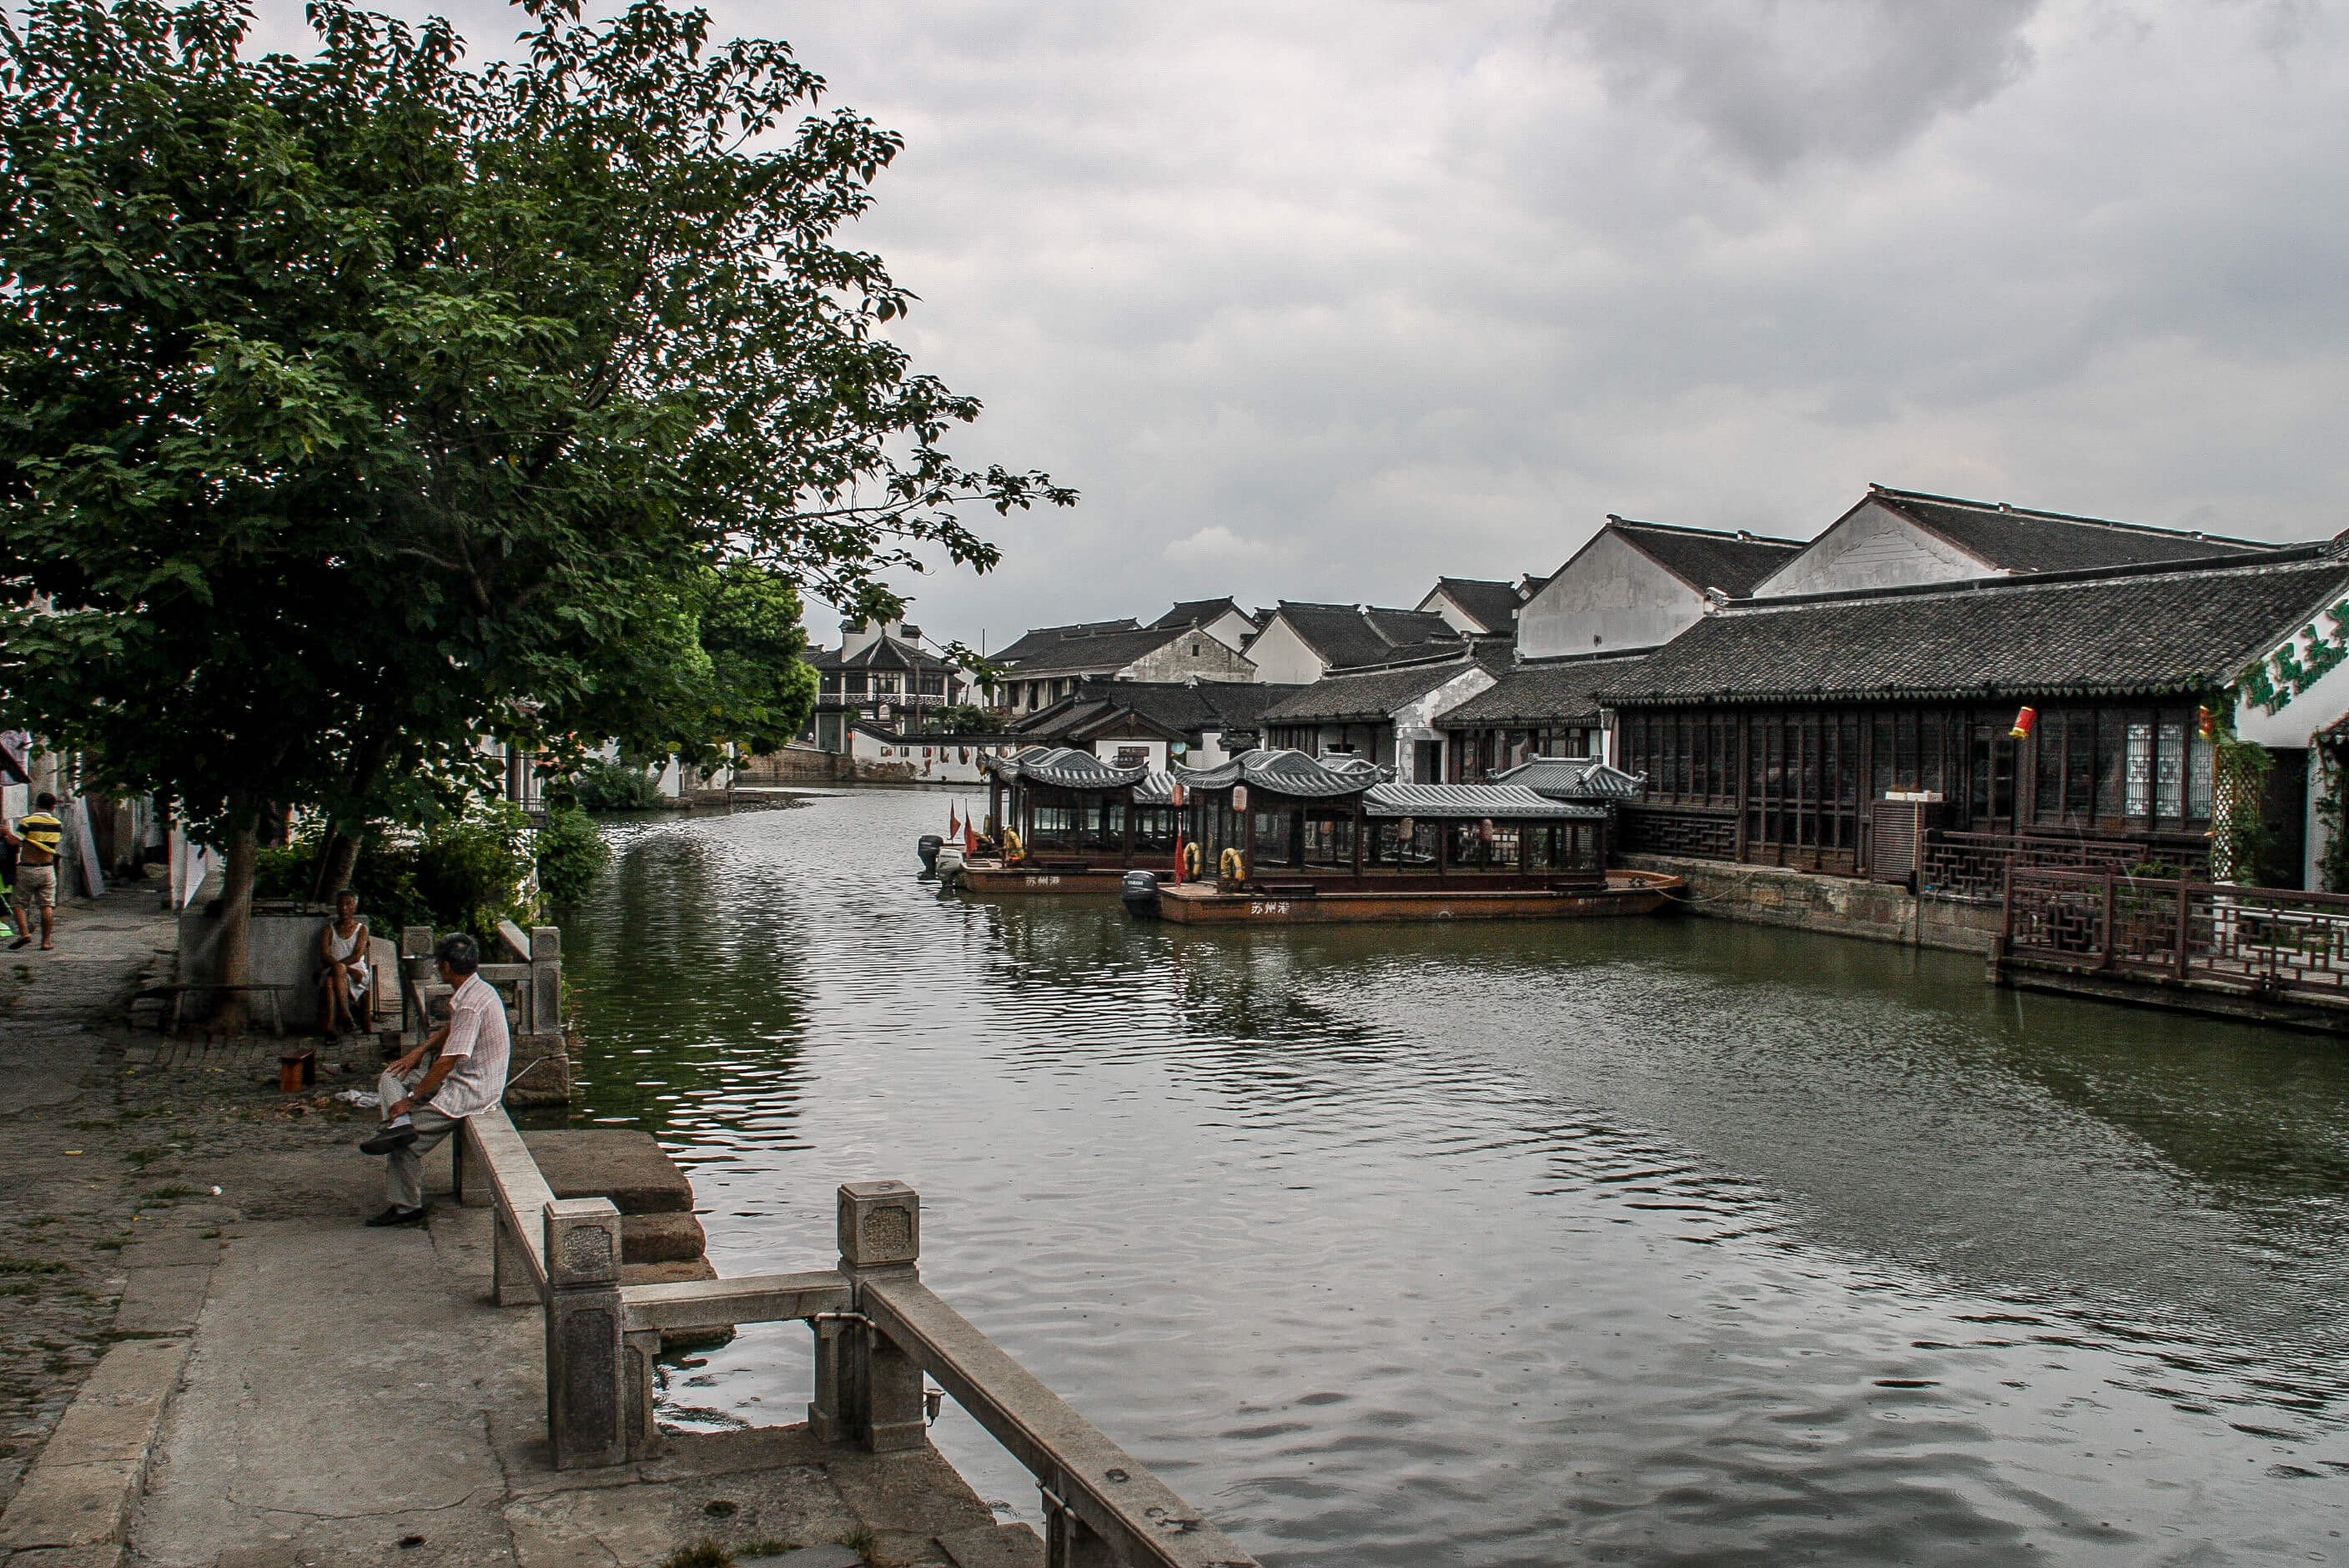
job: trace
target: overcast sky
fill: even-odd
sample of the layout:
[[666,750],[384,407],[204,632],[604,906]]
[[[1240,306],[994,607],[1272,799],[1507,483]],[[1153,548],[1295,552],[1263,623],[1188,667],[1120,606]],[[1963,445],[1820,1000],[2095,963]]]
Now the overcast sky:
[[[1497,578],[1553,571],[1608,514],[1809,537],[1876,482],[2141,521],[2292,539],[2349,528],[2349,22],[2315,0],[1321,0],[1144,4],[859,0],[859,4],[719,4],[720,29],[788,37],[845,103],[905,133],[908,145],[859,233],[924,300],[902,335],[922,366],[988,405],[957,456],[1044,469],[1085,492],[1077,510],[987,520],[1006,562],[986,579],[943,573],[906,583],[926,632],[1000,646],[1025,625],[1158,612],[1177,596],[1414,603],[1438,573]],[[450,12],[486,45],[516,30],[498,8],[474,0]]]

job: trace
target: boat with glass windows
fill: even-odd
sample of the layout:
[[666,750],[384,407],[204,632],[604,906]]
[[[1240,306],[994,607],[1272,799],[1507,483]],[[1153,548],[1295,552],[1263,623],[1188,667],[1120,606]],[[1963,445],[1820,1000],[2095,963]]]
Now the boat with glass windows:
[[1138,767],[1119,767],[1073,748],[1037,746],[1005,756],[982,758],[988,788],[987,817],[974,832],[976,851],[939,861],[940,879],[952,888],[978,894],[1118,894],[1127,872],[1174,872],[1177,827],[1166,774]]
[[1599,801],[1554,798],[1521,785],[1413,784],[1394,781],[1388,770],[1356,758],[1258,750],[1209,769],[1176,769],[1165,787],[1170,806],[1179,799],[1180,863],[1174,877],[1127,877],[1124,898],[1133,914],[1192,925],[1603,917],[1655,913],[1671,899],[1682,880],[1664,874],[1606,869],[1609,809]]

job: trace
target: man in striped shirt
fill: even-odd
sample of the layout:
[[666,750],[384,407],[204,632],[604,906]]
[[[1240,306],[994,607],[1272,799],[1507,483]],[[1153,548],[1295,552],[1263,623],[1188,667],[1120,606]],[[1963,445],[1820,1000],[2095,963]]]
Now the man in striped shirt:
[[55,815],[56,797],[45,792],[36,797],[36,811],[19,820],[13,831],[5,820],[0,820],[0,837],[17,850],[17,868],[10,901],[16,915],[18,936],[10,945],[11,951],[21,949],[31,943],[35,912],[38,913],[42,950],[53,950],[54,911],[57,888],[57,866],[63,838],[63,822]]

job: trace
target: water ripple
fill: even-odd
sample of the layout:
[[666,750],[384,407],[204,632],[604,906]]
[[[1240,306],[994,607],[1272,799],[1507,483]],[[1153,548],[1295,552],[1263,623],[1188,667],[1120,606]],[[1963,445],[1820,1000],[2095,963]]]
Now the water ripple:
[[[911,874],[910,841],[944,818],[938,796],[866,791],[784,810],[617,828],[616,872],[565,932],[589,1031],[585,1117],[651,1129],[692,1168],[714,1257],[727,1272],[812,1266],[830,1256],[832,1186],[854,1177],[903,1176],[925,1193],[926,1278],[1271,1564],[2220,1563],[2269,1557],[2349,1562],[2349,1379],[2340,1352],[2349,1268],[2349,1063],[2337,1049],[2260,1032],[1990,990],[1976,962],[1707,922],[1210,934],[1128,923],[1112,901],[944,902]],[[670,1376],[665,1414],[705,1425],[791,1419],[806,1395],[806,1330],[767,1325]],[[1018,1470],[951,1412],[938,1438],[987,1496],[1030,1503]]]

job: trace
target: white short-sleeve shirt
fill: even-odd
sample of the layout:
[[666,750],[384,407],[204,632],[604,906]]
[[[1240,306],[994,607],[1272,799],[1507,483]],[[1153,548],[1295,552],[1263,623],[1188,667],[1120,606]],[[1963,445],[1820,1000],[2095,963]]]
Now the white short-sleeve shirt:
[[451,1002],[451,1026],[440,1054],[460,1058],[430,1102],[433,1109],[455,1119],[470,1117],[501,1103],[511,1057],[510,1033],[503,1004],[495,989],[475,974],[456,988]]

